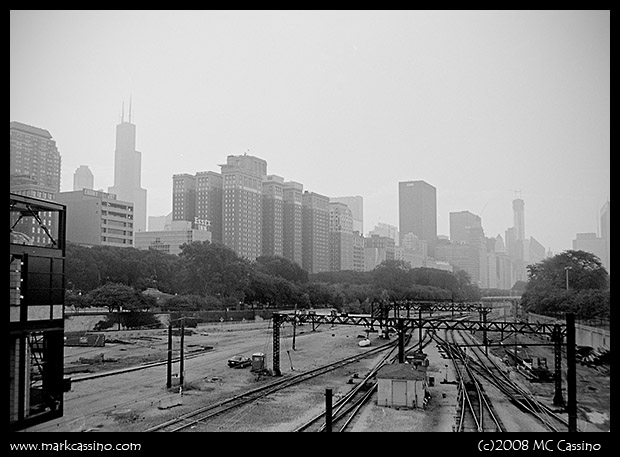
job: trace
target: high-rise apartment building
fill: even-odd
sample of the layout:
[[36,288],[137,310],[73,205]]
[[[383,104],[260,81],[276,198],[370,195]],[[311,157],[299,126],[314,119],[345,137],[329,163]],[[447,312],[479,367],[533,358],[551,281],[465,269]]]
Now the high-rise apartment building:
[[124,109],[121,118],[121,123],[117,125],[116,132],[116,145],[114,163],[114,185],[108,188],[108,192],[116,195],[119,200],[132,203],[134,210],[134,231],[138,232],[146,230],[146,224],[147,216],[146,211],[147,191],[141,187],[141,152],[136,150],[136,127],[131,121],[131,105],[130,103],[129,116],[127,123],[124,118]]
[[269,175],[264,177],[262,189],[262,255],[275,256],[283,257],[283,191],[284,181],[282,177],[275,175]]
[[[18,195],[51,201],[56,201],[57,195],[60,189],[61,163],[61,157],[54,140],[47,130],[16,122],[10,122],[10,191]],[[39,216],[41,223],[31,217],[24,218],[11,228],[24,234],[35,244],[44,246],[52,242],[50,238],[43,227],[47,227],[51,231],[57,230],[56,212],[42,212]]]
[[47,188],[49,192],[56,193],[60,191],[61,157],[55,141],[47,130],[17,122],[10,122],[10,175],[19,175],[26,176],[35,182],[39,186]]
[[355,231],[353,233],[353,271],[365,271],[365,238],[362,233]]
[[172,221],[194,221],[196,217],[196,176],[189,174],[183,173],[173,175],[173,190],[172,213]]
[[267,174],[267,162],[260,158],[245,154],[236,156],[228,155],[226,164],[220,165],[223,182],[223,243],[235,251],[238,256],[253,260],[262,255],[262,193],[263,179]]
[[77,191],[81,190],[85,188],[90,189],[94,189],[94,177],[91,171],[88,166],[82,165],[75,170],[73,177],[73,190]]
[[329,212],[330,216],[329,225],[329,237],[330,271],[353,270],[353,215],[351,210],[347,204],[339,202],[329,202]]
[[361,234],[365,233],[364,232],[363,227],[363,196],[346,196],[342,197],[330,197],[330,202],[337,202],[346,204],[352,212],[353,224],[353,231],[357,231]]
[[283,189],[283,225],[282,229],[283,253],[283,257],[302,266],[302,228],[303,212],[302,207],[303,189],[303,185],[297,182],[292,181],[284,182]]
[[201,222],[208,222],[202,225],[207,225],[210,229],[213,242],[222,243],[222,226],[223,182],[221,174],[211,171],[196,173],[196,204],[195,217]]
[[434,255],[434,248],[436,244],[437,236],[437,219],[436,188],[424,181],[411,181],[399,182],[399,231],[401,240],[407,233],[412,233],[428,243],[429,249],[429,255]]
[[329,271],[330,266],[329,261],[329,198],[314,192],[304,191],[302,198],[302,268],[311,273],[316,273],[324,271]]
[[222,176],[218,173],[207,171],[197,173],[193,175],[186,173],[177,174],[173,175],[172,221],[189,221],[201,227],[206,226],[211,233],[211,241],[222,243]]
[[67,241],[88,246],[106,246],[133,247],[134,223],[134,212],[133,203],[119,200],[114,194],[88,189],[83,189],[79,191],[60,192],[57,197],[58,202],[66,205],[67,211],[66,233]]

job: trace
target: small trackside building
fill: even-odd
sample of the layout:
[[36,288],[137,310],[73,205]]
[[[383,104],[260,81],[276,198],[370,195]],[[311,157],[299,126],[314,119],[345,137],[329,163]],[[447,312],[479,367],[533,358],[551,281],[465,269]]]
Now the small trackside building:
[[407,363],[396,363],[385,365],[379,369],[376,376],[378,383],[378,406],[382,406],[402,408],[424,408],[427,391],[427,375],[425,366],[417,366]]

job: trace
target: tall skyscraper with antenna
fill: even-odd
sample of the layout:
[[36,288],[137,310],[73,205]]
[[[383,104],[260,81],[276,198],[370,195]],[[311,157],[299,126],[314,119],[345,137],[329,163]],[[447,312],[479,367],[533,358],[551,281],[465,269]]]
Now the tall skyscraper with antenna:
[[136,150],[136,127],[131,121],[131,96],[130,98],[128,122],[124,118],[124,102],[122,106],[121,122],[116,129],[116,144],[114,164],[114,185],[108,188],[108,192],[116,195],[119,200],[131,202],[134,204],[134,216],[133,229],[134,233],[146,230],[146,206],[147,194],[146,189],[141,188],[141,152]]

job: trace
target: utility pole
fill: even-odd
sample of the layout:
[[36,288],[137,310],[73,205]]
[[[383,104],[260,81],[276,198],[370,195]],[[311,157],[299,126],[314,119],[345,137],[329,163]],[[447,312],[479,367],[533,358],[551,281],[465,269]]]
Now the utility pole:
[[184,383],[184,318],[182,318],[181,323],[180,347],[180,359],[179,376],[180,386],[183,387]]
[[296,313],[297,303],[295,303],[294,307],[293,326],[292,348],[294,350],[296,350],[295,344],[296,334],[296,324],[297,318]]
[[168,330],[168,339],[167,362],[167,379],[166,386],[168,389],[172,387],[172,325],[173,324],[169,323]]

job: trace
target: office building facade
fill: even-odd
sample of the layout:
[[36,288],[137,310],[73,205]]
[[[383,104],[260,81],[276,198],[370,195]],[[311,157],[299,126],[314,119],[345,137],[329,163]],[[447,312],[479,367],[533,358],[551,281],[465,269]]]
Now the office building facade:
[[399,182],[399,231],[401,240],[407,233],[412,233],[428,243],[429,249],[429,255],[433,255],[437,237],[437,217],[436,188],[424,181],[411,181]]
[[329,239],[330,271],[353,270],[353,215],[351,210],[347,204],[339,202],[329,202]]
[[135,234],[135,248],[143,250],[154,249],[169,254],[178,255],[181,251],[182,244],[189,244],[196,241],[211,241],[212,233],[189,221],[178,220],[180,221],[172,221],[169,230],[163,230],[139,232]]
[[60,192],[57,197],[57,201],[65,205],[67,209],[66,235],[69,242],[89,246],[104,246],[133,247],[134,223],[134,209],[132,203],[120,200],[113,194],[89,189],[83,189],[79,191]]

